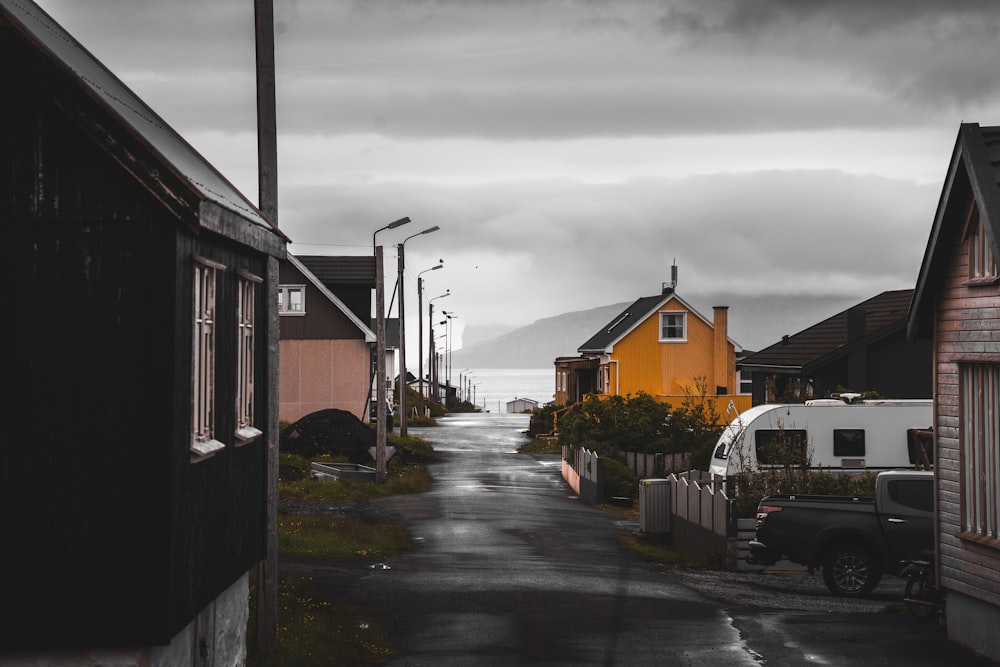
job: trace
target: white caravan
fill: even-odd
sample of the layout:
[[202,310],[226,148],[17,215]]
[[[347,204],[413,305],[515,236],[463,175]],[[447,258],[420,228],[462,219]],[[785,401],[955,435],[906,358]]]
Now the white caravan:
[[755,406],[742,413],[725,428],[716,445],[709,472],[725,477],[735,475],[744,469],[755,470],[779,466],[784,462],[775,453],[783,446],[799,460],[809,459],[812,468],[839,471],[855,471],[906,468],[933,464],[933,447],[928,445],[927,433],[933,426],[933,403],[932,399],[856,401],[856,395],[844,394],[841,398],[813,400],[802,404],[768,404]]

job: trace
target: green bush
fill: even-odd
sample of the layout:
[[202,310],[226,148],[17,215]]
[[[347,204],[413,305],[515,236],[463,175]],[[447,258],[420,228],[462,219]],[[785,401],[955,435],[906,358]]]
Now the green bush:
[[638,495],[638,479],[625,464],[613,459],[603,459],[604,489],[604,495],[607,500],[616,497],[625,497],[635,500]]
[[811,470],[803,466],[795,468],[768,468],[738,474],[731,483],[728,492],[729,497],[734,498],[735,508],[738,518],[753,518],[756,514],[756,509],[761,499],[770,495],[833,495],[863,497],[874,496],[876,473],[872,472],[856,473],[835,473],[823,470]]
[[641,393],[635,396],[610,396],[603,398],[591,394],[558,419],[558,437],[560,445],[582,447],[606,454],[617,451],[652,452],[665,451],[666,442],[665,429],[669,407],[647,394]]

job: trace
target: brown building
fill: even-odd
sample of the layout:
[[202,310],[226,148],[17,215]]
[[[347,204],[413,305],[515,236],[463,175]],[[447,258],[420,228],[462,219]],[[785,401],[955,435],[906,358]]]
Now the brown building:
[[[281,264],[279,297],[280,331],[280,417],[282,421],[293,422],[315,411],[331,408],[345,410],[364,420],[372,384],[371,369],[372,345],[375,341],[375,334],[354,311],[333,292],[339,287],[335,276],[354,276],[352,272],[342,270],[342,257],[311,257],[310,264],[331,283],[325,283],[297,257],[289,255]],[[363,307],[363,290],[356,298],[359,308]],[[370,295],[366,305],[370,308]]]
[[948,637],[1000,661],[1000,498],[1000,277],[996,268],[1000,252],[1000,127],[982,127],[973,123],[961,124],[918,277],[909,316],[908,331],[911,339],[927,338],[933,342],[933,389],[935,402],[936,546],[937,580],[945,592]]

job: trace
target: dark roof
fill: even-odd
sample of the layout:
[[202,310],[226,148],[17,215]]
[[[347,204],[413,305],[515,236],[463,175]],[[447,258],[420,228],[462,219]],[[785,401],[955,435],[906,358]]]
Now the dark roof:
[[375,342],[374,323],[370,330],[364,323],[328,286],[324,284],[295,256],[290,253],[286,255],[285,260],[320,292],[333,306],[339,310],[364,334],[366,342]]
[[919,337],[926,338],[933,336],[933,322],[936,298],[952,259],[951,253],[958,236],[963,231],[969,198],[974,197],[978,208],[986,239],[992,248],[995,257],[1000,258],[1000,160],[1000,127],[981,127],[975,123],[962,123],[960,127],[935,214],[912,300],[907,328],[907,336],[911,341]]
[[376,285],[375,261],[373,256],[314,256],[296,255],[300,262],[304,265],[322,282],[329,287],[348,286],[365,286],[374,289]]
[[[15,34],[21,35],[58,68],[69,73],[74,84],[121,122],[125,129],[161,160],[163,169],[174,172],[191,187],[201,200],[211,202],[255,224],[284,236],[265,219],[256,206],[249,201],[220,173],[132,91],[46,13],[30,0],[0,0],[0,24],[7,23]],[[4,30],[5,39],[12,31]]]
[[[739,368],[801,369],[805,371],[818,365],[823,365],[861,345],[867,345],[890,334],[904,329],[913,291],[909,289],[883,292],[798,333],[784,338],[778,342],[737,362]],[[848,321],[857,317],[859,332],[854,340],[848,340]],[[863,312],[863,330],[859,318]]]
[[610,346],[636,325],[647,318],[651,311],[671,297],[674,293],[670,292],[654,296],[642,297],[638,299],[617,315],[577,349],[581,354],[590,353],[603,353]]

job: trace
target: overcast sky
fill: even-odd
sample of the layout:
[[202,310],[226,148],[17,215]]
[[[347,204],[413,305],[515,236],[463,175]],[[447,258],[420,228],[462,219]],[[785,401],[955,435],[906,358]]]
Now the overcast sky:
[[[427,298],[451,290],[451,297],[436,303],[470,327],[522,325],[543,317],[656,295],[675,260],[681,272],[678,293],[694,303],[709,297],[718,306],[744,295],[837,294],[863,300],[884,290],[913,287],[960,121],[999,124],[1000,13],[992,0],[660,0],[655,2],[486,0],[275,0],[280,227],[291,237],[295,254],[370,254],[374,230],[407,215],[412,224],[379,234],[388,267],[395,268],[394,243],[435,224],[442,230],[407,241],[407,308],[416,310],[415,276],[442,258],[446,268],[425,274]],[[39,0],[40,4],[252,200],[257,199],[253,1],[247,0]],[[741,312],[730,310],[730,330],[745,347],[760,348],[792,330],[776,322],[773,340],[739,340]]]

